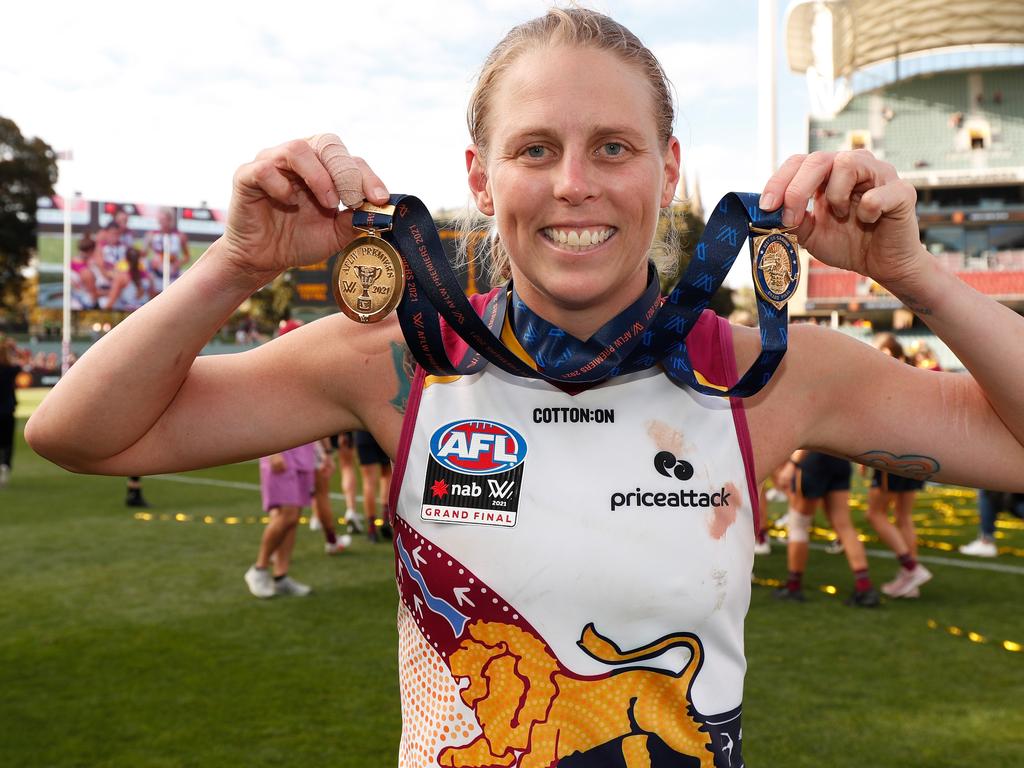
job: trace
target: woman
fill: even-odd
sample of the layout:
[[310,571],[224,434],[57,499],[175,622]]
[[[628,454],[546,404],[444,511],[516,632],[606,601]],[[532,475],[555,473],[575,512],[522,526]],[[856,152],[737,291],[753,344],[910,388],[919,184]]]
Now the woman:
[[[868,496],[867,518],[881,538],[896,556],[900,567],[895,579],[883,585],[882,590],[887,596],[895,598],[916,598],[920,596],[920,588],[932,578],[932,573],[917,560],[917,536],[912,514],[917,492],[923,489],[924,484],[922,479],[891,474],[879,468],[874,468]],[[913,364],[906,356],[898,339],[891,332],[878,335],[874,343],[875,347],[887,355],[902,362]],[[888,510],[890,505],[894,505],[896,522],[889,521]],[[930,367],[918,366],[927,370],[937,370]]]
[[[388,190],[364,160],[350,158],[336,137],[320,136],[267,149],[236,172],[225,235],[171,287],[97,343],[48,397],[27,427],[33,448],[74,471],[117,474],[177,471],[267,454],[341,430],[366,428],[396,461],[394,498],[404,725],[402,765],[550,765],[572,754],[635,765],[667,753],[711,766],[717,754],[739,763],[743,619],[749,599],[757,471],[781,465],[796,448],[810,447],[886,468],[984,486],[1017,486],[1024,453],[1024,360],[1006,360],[1005,345],[1024,345],[1024,320],[938,269],[919,241],[913,188],[866,151],[789,158],[762,191],[762,209],[785,208],[784,221],[819,260],[871,276],[917,312],[973,372],[974,378],[914,370],[845,337],[813,326],[792,328],[786,358],[768,387],[747,401],[730,403],[677,387],[653,367],[576,393],[491,370],[451,380],[416,376],[407,399],[400,397],[403,340],[396,320],[363,327],[335,314],[257,349],[234,355],[195,357],[244,299],[287,267],[319,262],[354,239],[350,213],[336,207],[388,201]],[[642,296],[659,209],[671,203],[681,160],[668,88],[659,63],[629,31],[599,13],[561,9],[514,29],[485,62],[470,107],[469,185],[478,208],[493,219],[520,301],[512,303],[503,338],[525,356],[533,343],[515,329],[539,317],[584,340]],[[759,352],[759,334],[705,315],[686,340],[694,363],[711,383],[728,384]],[[441,462],[486,461],[509,467],[507,478],[452,469],[459,481],[444,480]],[[571,425],[543,417],[571,407],[601,412],[602,421]],[[118,402],[117,419],[95,403]],[[404,411],[411,417],[399,452]]]

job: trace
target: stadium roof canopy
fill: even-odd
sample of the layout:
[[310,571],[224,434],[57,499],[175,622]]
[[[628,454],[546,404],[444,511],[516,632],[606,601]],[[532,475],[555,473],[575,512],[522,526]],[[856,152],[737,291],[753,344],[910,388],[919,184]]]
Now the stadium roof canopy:
[[794,72],[805,72],[815,65],[815,42],[812,32],[820,9],[827,8],[832,14],[832,77],[848,77],[859,69],[902,56],[951,47],[982,45],[1024,45],[1024,2],[1020,0],[798,0],[788,8],[786,22],[786,47],[789,66]]

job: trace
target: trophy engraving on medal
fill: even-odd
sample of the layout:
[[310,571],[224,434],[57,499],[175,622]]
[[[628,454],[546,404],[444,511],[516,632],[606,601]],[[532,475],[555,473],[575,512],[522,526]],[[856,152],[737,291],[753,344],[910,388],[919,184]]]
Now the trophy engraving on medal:
[[356,264],[355,270],[362,285],[363,289],[361,296],[357,300],[357,311],[368,313],[372,310],[372,303],[368,292],[382,273],[382,268],[378,266],[368,266],[364,264]]
[[354,240],[337,255],[332,275],[332,289],[336,303],[344,314],[360,323],[373,323],[382,320],[398,306],[404,292],[405,278],[401,257],[389,242],[378,236],[378,229],[366,229],[367,234]]

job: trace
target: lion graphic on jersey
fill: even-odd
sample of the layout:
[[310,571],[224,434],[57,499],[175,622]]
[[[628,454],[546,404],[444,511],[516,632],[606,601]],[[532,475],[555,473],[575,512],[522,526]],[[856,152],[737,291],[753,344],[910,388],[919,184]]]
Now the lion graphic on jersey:
[[688,693],[703,658],[699,638],[688,633],[671,634],[632,651],[622,651],[589,624],[585,627],[578,645],[590,656],[605,663],[618,665],[652,659],[673,648],[687,647],[693,656],[681,672],[635,667],[616,670],[606,677],[581,678],[567,671],[537,637],[514,626],[501,623],[477,621],[468,626],[468,635],[449,659],[452,676],[468,679],[469,685],[460,692],[463,702],[474,710],[483,733],[465,746],[444,748],[438,757],[439,765],[454,768],[507,767],[548,768],[564,757],[619,740],[624,764],[630,768],[648,768],[652,764],[647,739],[654,735],[675,752],[689,757],[702,768],[714,768],[710,736],[694,716]]

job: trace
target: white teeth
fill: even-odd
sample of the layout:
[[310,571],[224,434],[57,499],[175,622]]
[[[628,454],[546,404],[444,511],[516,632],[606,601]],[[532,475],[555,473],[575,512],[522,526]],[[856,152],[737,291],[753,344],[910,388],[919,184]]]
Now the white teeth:
[[615,232],[614,228],[603,229],[598,231],[583,230],[581,231],[547,228],[542,231],[546,237],[554,242],[572,249],[581,249],[598,245],[604,242]]

